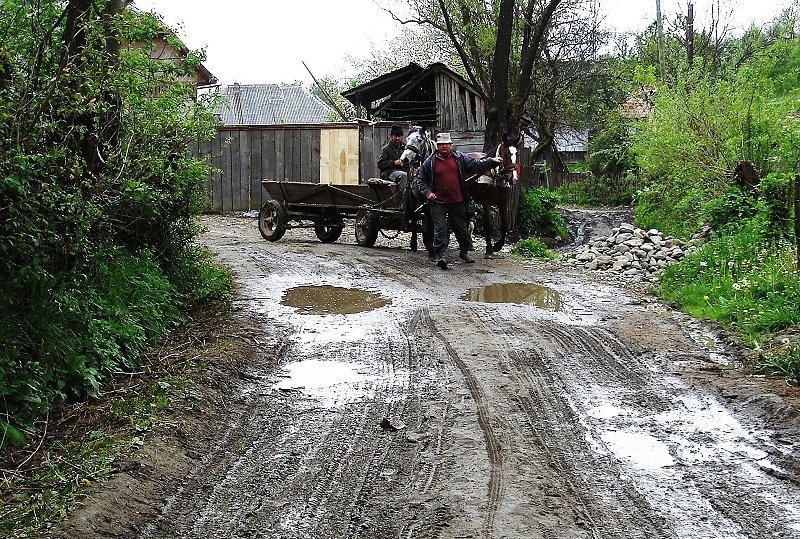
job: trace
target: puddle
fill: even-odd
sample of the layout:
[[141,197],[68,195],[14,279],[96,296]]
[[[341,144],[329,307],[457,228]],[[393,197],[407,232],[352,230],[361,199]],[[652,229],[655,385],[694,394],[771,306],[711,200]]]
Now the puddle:
[[627,431],[607,431],[601,435],[601,439],[605,442],[609,449],[619,457],[629,460],[635,466],[641,469],[656,469],[674,465],[674,460],[665,444],[653,437],[639,432]]
[[540,285],[521,283],[496,283],[487,286],[469,289],[466,293],[461,296],[461,300],[490,303],[506,303],[527,304],[557,312],[561,311],[562,306],[560,293],[552,289]]
[[306,314],[324,315],[329,314],[352,314],[364,312],[380,308],[390,304],[392,301],[377,294],[360,289],[339,287],[327,285],[308,285],[290,288],[283,295],[281,304],[296,308],[300,312]]
[[298,391],[316,400],[318,404],[329,407],[350,403],[373,397],[380,392],[385,392],[387,387],[406,384],[409,373],[405,371],[399,371],[374,373],[375,368],[364,364],[314,360],[305,360],[286,365],[283,370],[285,378],[274,384],[273,388],[282,391]]

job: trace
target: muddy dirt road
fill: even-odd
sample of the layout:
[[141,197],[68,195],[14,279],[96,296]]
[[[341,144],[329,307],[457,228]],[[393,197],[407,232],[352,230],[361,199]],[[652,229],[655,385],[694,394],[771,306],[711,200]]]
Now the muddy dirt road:
[[[800,538],[800,442],[796,401],[779,394],[780,385],[741,374],[736,358],[710,330],[628,287],[552,263],[526,263],[509,256],[468,265],[455,260],[448,271],[439,270],[423,255],[380,236],[374,249],[359,248],[346,232],[336,244],[322,244],[312,236],[291,230],[275,244],[261,239],[253,218],[212,217],[202,241],[219,253],[219,260],[234,269],[239,286],[236,304],[240,314],[254,321],[255,340],[272,360],[253,363],[212,414],[205,410],[207,449],[185,455],[163,433],[143,446],[141,460],[99,493],[62,533],[101,537],[180,538],[587,538]],[[156,474],[153,459],[163,461]]]

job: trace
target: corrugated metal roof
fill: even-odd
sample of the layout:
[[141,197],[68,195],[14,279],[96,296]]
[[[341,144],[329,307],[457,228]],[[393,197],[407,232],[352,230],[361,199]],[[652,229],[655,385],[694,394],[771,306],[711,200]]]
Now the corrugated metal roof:
[[220,118],[224,125],[253,125],[314,124],[327,122],[331,108],[303,87],[274,84],[235,84],[220,87],[218,91],[229,101],[220,105],[215,112]]

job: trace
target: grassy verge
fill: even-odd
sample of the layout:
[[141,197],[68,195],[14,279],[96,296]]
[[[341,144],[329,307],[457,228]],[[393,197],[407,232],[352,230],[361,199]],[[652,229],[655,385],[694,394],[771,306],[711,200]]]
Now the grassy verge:
[[792,244],[771,239],[755,221],[743,225],[737,232],[715,238],[703,246],[698,253],[667,269],[659,289],[661,296],[695,317],[714,320],[734,329],[753,351],[753,369],[762,374],[785,376],[795,384],[800,384],[800,347],[796,330],[800,323],[800,276],[797,272],[794,250]]
[[[38,422],[40,436],[23,448],[6,447],[0,454],[0,536],[18,539],[40,537],[67,516],[86,488],[103,481],[118,470],[121,463],[145,444],[148,434],[154,429],[179,427],[181,410],[205,399],[210,361],[219,366],[220,358],[246,358],[241,349],[243,343],[224,304],[207,303],[187,314],[190,322],[170,333],[159,347],[145,353],[137,372],[124,376],[118,376],[103,386],[103,395],[80,402],[56,407]],[[223,368],[240,368],[226,364]]]

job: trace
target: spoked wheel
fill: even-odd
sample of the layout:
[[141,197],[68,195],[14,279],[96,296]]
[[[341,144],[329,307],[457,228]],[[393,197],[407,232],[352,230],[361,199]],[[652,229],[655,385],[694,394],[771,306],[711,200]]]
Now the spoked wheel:
[[343,230],[343,226],[327,225],[315,225],[314,230],[319,240],[324,243],[332,243],[339,239]]
[[286,219],[284,210],[280,203],[274,200],[269,200],[263,204],[259,212],[259,218],[258,222],[259,230],[263,238],[269,241],[277,241],[282,238],[286,231],[285,222]]
[[356,241],[358,245],[366,247],[372,247],[377,239],[380,228],[380,217],[378,213],[365,208],[360,208],[356,216],[355,231]]

